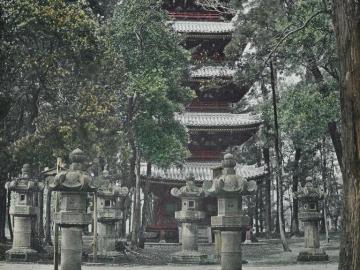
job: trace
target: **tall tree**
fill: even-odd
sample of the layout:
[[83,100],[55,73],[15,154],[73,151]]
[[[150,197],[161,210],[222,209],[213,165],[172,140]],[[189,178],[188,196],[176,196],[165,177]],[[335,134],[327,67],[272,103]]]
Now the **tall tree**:
[[283,251],[291,251],[289,247],[286,239],[284,222],[283,215],[284,212],[283,207],[283,188],[282,167],[282,163],[280,151],[280,137],[278,121],[277,99],[276,92],[276,76],[272,61],[270,63],[271,89],[272,87],[272,98],[274,118],[274,124],[275,134],[274,138],[276,161],[276,171],[277,193],[277,200],[279,201],[278,212],[277,214],[278,218],[279,227],[280,235],[282,241]]
[[[2,64],[0,68],[0,123],[0,168],[2,181],[18,172],[23,163],[28,162],[39,168],[53,165],[55,157],[60,156],[65,157],[70,150],[79,146],[94,157],[101,153],[112,157],[117,150],[109,142],[115,143],[121,134],[118,118],[118,104],[116,91],[121,91],[123,69],[121,63],[121,58],[112,48],[106,37],[107,33],[85,1],[78,2],[61,0],[43,1],[14,0],[16,1],[0,1],[0,60]],[[5,200],[1,196],[1,204]]]
[[190,101],[192,94],[189,88],[184,86],[184,80],[187,74],[187,64],[188,55],[180,45],[180,38],[171,30],[171,26],[166,22],[168,18],[161,8],[161,2],[154,0],[132,0],[120,2],[115,11],[111,27],[114,47],[122,54],[126,71],[124,91],[121,96],[120,106],[121,119],[124,124],[127,141],[132,153],[130,164],[132,180],[132,184],[135,188],[135,197],[132,227],[132,247],[138,247],[140,220],[140,158],[159,166],[166,166],[172,163],[181,163],[187,154],[187,135],[183,126],[173,117],[184,108],[184,104]]
[[334,0],[334,25],[337,38],[337,42],[340,66],[341,97],[340,95],[341,107],[342,130],[343,162],[344,203],[343,210],[343,231],[340,254],[339,270],[355,270],[360,269],[360,165],[360,64],[360,5],[358,1],[352,0],[344,1],[338,0]]

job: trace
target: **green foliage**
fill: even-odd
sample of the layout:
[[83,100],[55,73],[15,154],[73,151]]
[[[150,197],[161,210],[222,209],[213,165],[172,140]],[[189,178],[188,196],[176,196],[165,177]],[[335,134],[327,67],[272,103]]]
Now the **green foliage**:
[[127,129],[129,140],[133,139],[146,160],[161,166],[166,166],[173,162],[180,163],[186,156],[187,135],[183,127],[174,120],[174,114],[181,111],[186,103],[192,99],[192,92],[183,84],[186,73],[189,56],[179,44],[179,38],[166,23],[167,16],[161,9],[161,2],[153,0],[145,0],[141,1],[131,0],[121,2],[115,11],[111,26],[112,39],[114,46],[123,57],[126,70],[124,91],[122,96],[121,109],[122,119]]
[[81,147],[93,158],[98,155],[106,155],[110,158],[116,154],[117,148],[109,145],[117,142],[121,136],[118,115],[118,105],[117,94],[120,90],[123,73],[122,58],[114,51],[108,38],[108,34],[86,2],[72,2],[61,0],[42,1],[16,0],[14,1],[0,1],[2,25],[0,47],[1,66],[0,101],[6,103],[1,112],[1,134],[3,139],[2,150],[12,157],[10,161],[13,172],[25,162],[30,162],[41,166],[53,166],[56,157],[60,156],[65,158],[74,147]]
[[279,122],[283,132],[292,142],[296,148],[302,148],[306,146],[306,144],[313,144],[320,141],[326,135],[328,127],[328,123],[339,119],[340,106],[339,102],[339,98],[336,92],[331,92],[330,96],[324,97],[317,90],[317,86],[313,84],[304,84],[300,83],[288,89],[281,97],[281,100],[279,106]]

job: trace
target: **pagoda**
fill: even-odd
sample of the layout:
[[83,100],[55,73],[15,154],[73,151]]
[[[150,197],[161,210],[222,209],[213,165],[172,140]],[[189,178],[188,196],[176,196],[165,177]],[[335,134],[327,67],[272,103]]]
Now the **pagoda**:
[[[190,68],[190,78],[188,83],[195,92],[196,96],[189,105],[184,112],[174,117],[188,129],[190,140],[188,146],[191,154],[186,161],[182,168],[173,166],[165,170],[153,165],[151,169],[151,174],[147,174],[148,169],[146,163],[141,164],[141,171],[143,183],[149,183],[151,192],[154,196],[154,221],[146,227],[146,232],[157,232],[159,240],[178,241],[178,225],[175,219],[175,211],[180,208],[180,201],[169,194],[172,188],[183,186],[188,175],[194,175],[195,183],[200,186],[205,181],[211,181],[213,177],[213,169],[219,167],[224,153],[232,147],[241,145],[257,132],[261,123],[261,118],[250,113],[233,113],[234,104],[239,102],[249,90],[235,85],[234,76],[237,71],[234,62],[229,64],[224,53],[224,48],[230,41],[235,28],[232,16],[212,11],[208,11],[197,5],[195,0],[165,0],[163,6],[171,18],[169,23],[173,29],[184,37],[183,46],[192,53],[192,64]],[[205,198],[200,209],[206,212],[206,217],[199,227],[200,242],[211,242],[210,216],[217,216],[217,204],[215,198]],[[248,180],[254,180],[261,179],[267,172],[265,166],[236,165],[235,170],[237,174]]]

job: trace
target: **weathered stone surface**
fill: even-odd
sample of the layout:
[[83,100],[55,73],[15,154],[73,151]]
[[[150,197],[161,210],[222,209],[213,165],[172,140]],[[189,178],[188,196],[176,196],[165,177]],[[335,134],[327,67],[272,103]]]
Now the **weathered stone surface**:
[[228,230],[235,229],[240,230],[238,229],[244,228],[248,225],[250,221],[249,217],[245,215],[240,215],[242,216],[215,216],[211,217],[211,224],[214,229],[223,230]]
[[175,212],[175,218],[180,222],[195,222],[200,221],[205,218],[205,212],[201,211],[197,211],[181,210],[183,211],[179,211]]
[[118,203],[119,198],[124,198],[128,196],[129,191],[127,187],[122,187],[115,182],[117,181],[112,181],[112,178],[107,170],[104,170],[98,183],[98,188],[97,213],[98,225],[97,229],[98,235],[97,249],[98,261],[103,261],[116,262],[121,254],[115,250],[115,245],[118,234],[116,231],[116,223],[122,220],[123,216],[123,212]]
[[71,163],[69,171],[61,172],[56,175],[52,182],[48,184],[50,188],[55,191],[66,191],[77,192],[75,191],[84,192],[92,192],[96,190],[96,189],[93,185],[92,181],[92,177],[85,171],[86,167],[85,162],[87,158],[84,152],[80,149],[76,149],[69,154],[69,158]]
[[38,195],[36,194],[43,189],[43,184],[34,179],[32,176],[31,166],[28,164],[24,164],[21,176],[12,180],[5,185],[8,190],[13,191],[14,195],[9,212],[13,217],[14,225],[14,236],[12,249],[8,250],[6,253],[7,260],[12,261],[33,261],[37,259],[38,252],[33,249],[33,233],[36,229],[34,226],[35,222],[33,222],[39,214],[39,209],[35,203],[34,197]]
[[54,214],[54,221],[62,226],[84,226],[90,224],[92,220],[92,217],[90,213],[88,214],[79,213],[75,212],[59,212]]
[[215,239],[215,246],[216,256],[220,253],[221,269],[224,270],[242,270],[241,239],[241,229],[244,229],[249,223],[249,217],[242,212],[241,196],[251,195],[256,191],[257,186],[255,181],[249,181],[235,174],[235,170],[236,162],[232,154],[226,154],[222,163],[222,167],[214,169],[217,171],[221,168],[222,174],[211,182],[204,182],[204,188],[205,192],[213,196],[216,196],[218,200],[218,216],[211,217],[211,225],[216,230]]
[[293,195],[298,198],[301,206],[299,215],[299,219],[304,222],[304,233],[305,247],[304,251],[300,252],[297,259],[299,261],[326,261],[329,259],[328,256],[320,247],[318,224],[321,217],[319,206],[319,202],[324,198],[324,194],[318,188],[313,186],[312,180],[310,177],[306,177],[306,185]]
[[242,262],[241,239],[241,232],[239,231],[222,231],[221,234],[221,269],[224,270],[233,270],[242,269]]
[[196,251],[181,251],[172,254],[172,261],[173,263],[184,264],[209,264],[209,260],[207,255],[203,253]]
[[200,201],[205,195],[203,189],[196,186],[194,182],[194,177],[191,175],[187,178],[186,185],[178,189],[174,188],[170,191],[173,196],[181,198],[181,203],[182,207],[180,211],[175,212],[175,217],[180,224],[181,222],[181,227],[182,251],[172,255],[172,260],[174,263],[193,264],[202,264],[207,263],[207,255],[198,252],[198,222],[205,218],[205,213],[199,210],[200,204],[199,206]]
[[81,270],[82,243],[82,231],[83,227],[91,223],[91,214],[87,214],[86,203],[87,192],[93,192],[97,190],[92,183],[92,178],[86,171],[85,160],[86,162],[86,156],[80,149],[76,149],[69,154],[70,161],[72,162],[68,171],[62,172],[56,175],[53,182],[48,185],[55,191],[60,191],[61,195],[60,211],[54,215],[54,220],[61,226],[61,270]]
[[37,207],[26,205],[15,205],[10,207],[9,212],[10,215],[23,216],[35,216],[39,214],[39,208]]
[[123,214],[121,210],[119,209],[99,209],[98,212],[98,221],[101,222],[115,222],[120,220],[123,218]]
[[61,270],[77,270],[81,269],[82,245],[82,227],[62,227],[61,230]]

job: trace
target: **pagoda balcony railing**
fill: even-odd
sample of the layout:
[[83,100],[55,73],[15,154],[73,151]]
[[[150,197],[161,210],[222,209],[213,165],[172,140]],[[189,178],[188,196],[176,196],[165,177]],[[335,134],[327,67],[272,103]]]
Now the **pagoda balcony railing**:
[[169,15],[173,18],[179,20],[199,20],[218,21],[223,21],[223,18],[216,12],[206,11],[208,12],[183,12],[173,11],[169,11]]
[[188,110],[191,111],[198,111],[207,112],[205,111],[214,112],[230,112],[232,108],[232,104],[230,104],[226,102],[214,102],[208,101],[210,102],[202,101],[200,102],[193,102],[188,106]]
[[191,156],[189,159],[190,160],[216,160],[221,159],[222,155],[222,151],[216,150],[218,151],[206,150],[190,150],[192,155]]

